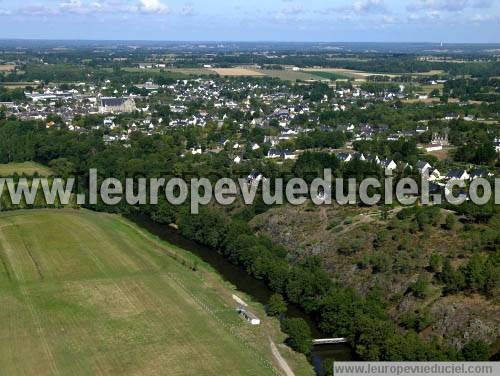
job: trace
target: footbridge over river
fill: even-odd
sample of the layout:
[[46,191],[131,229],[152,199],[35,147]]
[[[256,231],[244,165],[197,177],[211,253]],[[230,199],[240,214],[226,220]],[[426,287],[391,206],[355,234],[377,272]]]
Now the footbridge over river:
[[313,340],[313,345],[319,345],[334,344],[347,343],[349,342],[347,338],[326,338],[324,339],[317,339]]

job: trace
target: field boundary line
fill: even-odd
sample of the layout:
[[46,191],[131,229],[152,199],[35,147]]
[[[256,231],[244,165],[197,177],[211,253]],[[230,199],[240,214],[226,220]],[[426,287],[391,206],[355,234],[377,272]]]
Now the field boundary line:
[[[24,236],[20,236],[23,246],[28,254],[36,269],[37,273],[42,281],[45,279],[41,266],[38,261],[34,256],[30,248],[27,244]],[[22,234],[19,224],[15,223],[14,226],[16,227],[18,234]]]
[[276,376],[280,376],[282,374],[277,371],[273,364],[267,359],[262,356],[254,347],[250,345],[246,339],[236,332],[233,326],[229,325],[222,320],[218,317],[213,309],[212,309],[204,302],[195,295],[172,273],[166,273],[166,275],[180,287],[187,294],[193,299],[195,303],[199,305],[202,309],[209,313],[212,318],[224,328],[230,332],[230,334],[240,341],[240,342],[246,349],[250,350],[250,353]]
[[33,304],[31,300],[28,292],[25,286],[20,286],[20,289],[26,301],[29,310],[36,328],[36,330],[41,341],[43,349],[48,359],[53,374],[58,375],[60,374],[55,360],[47,339],[47,337],[39,319],[37,311]]
[[5,270],[9,282],[13,282],[13,281],[9,268],[9,266],[5,258],[4,252],[1,249],[0,251],[0,260],[2,265]]

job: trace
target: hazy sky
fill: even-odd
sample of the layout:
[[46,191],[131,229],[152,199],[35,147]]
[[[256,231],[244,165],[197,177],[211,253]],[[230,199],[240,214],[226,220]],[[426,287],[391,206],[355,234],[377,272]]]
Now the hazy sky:
[[352,1],[338,0],[177,0],[0,0],[0,38],[81,39],[167,40],[254,41],[377,41],[484,42],[500,42],[500,0],[358,0]]

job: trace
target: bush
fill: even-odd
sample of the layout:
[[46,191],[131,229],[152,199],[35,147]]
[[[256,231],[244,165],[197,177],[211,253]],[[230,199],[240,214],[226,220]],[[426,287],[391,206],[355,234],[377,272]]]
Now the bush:
[[490,357],[490,349],[488,345],[482,341],[472,341],[465,345],[462,351],[463,358],[467,361],[488,361]]
[[429,263],[429,268],[432,272],[437,273],[441,272],[443,264],[443,257],[440,255],[436,253],[434,253],[430,256]]
[[382,273],[386,272],[390,270],[392,266],[392,261],[389,255],[382,253],[378,253],[374,255],[373,255],[370,260],[371,266],[372,264],[373,273]]
[[445,224],[444,227],[449,230],[454,230],[457,224],[457,220],[454,214],[448,214],[446,218]]
[[434,319],[428,310],[419,311],[417,311],[408,313],[402,316],[401,321],[402,325],[407,329],[411,329],[417,332],[421,331],[430,325],[434,320]]
[[278,316],[286,312],[287,308],[286,303],[282,295],[280,294],[274,294],[270,297],[269,301],[267,311],[270,316]]
[[300,352],[307,355],[311,352],[312,344],[312,336],[311,331],[307,323],[304,319],[300,318],[294,318],[290,319],[285,319],[282,324],[282,328],[284,332],[288,334],[289,337],[287,338],[286,342],[290,347],[296,351]]
[[425,276],[420,275],[418,279],[414,284],[410,286],[409,290],[412,292],[415,297],[422,299],[424,299],[427,295],[429,284]]

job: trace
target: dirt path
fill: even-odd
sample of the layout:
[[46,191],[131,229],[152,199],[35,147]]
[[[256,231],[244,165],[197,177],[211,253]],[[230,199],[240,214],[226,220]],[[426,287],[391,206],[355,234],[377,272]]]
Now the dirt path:
[[270,337],[269,338],[270,344],[273,355],[286,375],[287,376],[295,376],[294,372],[292,370],[286,361],[281,355],[277,347]]

